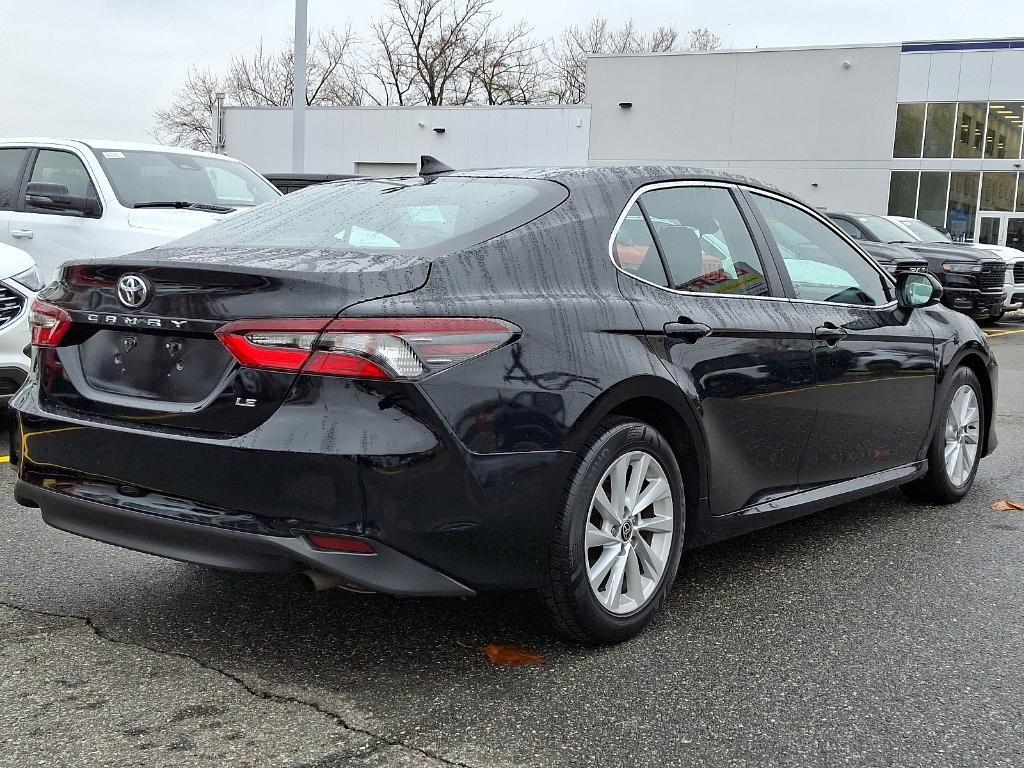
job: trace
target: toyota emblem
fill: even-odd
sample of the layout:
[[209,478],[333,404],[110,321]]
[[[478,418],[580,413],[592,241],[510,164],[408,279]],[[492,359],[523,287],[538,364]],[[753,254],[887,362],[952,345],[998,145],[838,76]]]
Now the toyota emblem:
[[125,274],[117,282],[117,297],[121,304],[128,308],[139,308],[149,300],[150,288],[149,281],[141,276],[133,274]]

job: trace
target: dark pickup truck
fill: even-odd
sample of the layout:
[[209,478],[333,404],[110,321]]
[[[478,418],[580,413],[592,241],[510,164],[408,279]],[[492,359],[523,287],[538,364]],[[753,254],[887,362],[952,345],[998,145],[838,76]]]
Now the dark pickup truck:
[[829,218],[847,234],[869,250],[876,243],[902,246],[926,261],[928,270],[944,285],[942,303],[981,322],[997,320],[1003,314],[1005,262],[997,256],[966,246],[953,243],[926,243],[914,239],[912,235],[893,221],[878,215],[826,211]]

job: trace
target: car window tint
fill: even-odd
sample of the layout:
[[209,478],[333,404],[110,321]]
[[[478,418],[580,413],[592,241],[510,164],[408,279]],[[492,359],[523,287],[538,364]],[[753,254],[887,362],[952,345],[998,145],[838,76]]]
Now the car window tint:
[[862,239],[863,236],[858,227],[851,222],[847,220],[839,218],[831,218],[832,222],[838,227],[851,237],[855,239]]
[[97,194],[85,166],[77,156],[70,152],[44,149],[39,152],[34,165],[30,182],[41,182],[55,184],[65,188],[69,195],[88,198],[97,198]]
[[755,203],[765,219],[782,256],[783,266],[793,286],[795,298],[818,301],[873,306],[886,304],[890,300],[883,278],[873,266],[835,232],[816,218],[796,207],[776,199],[754,194]]
[[0,150],[0,210],[15,208],[21,178],[22,168],[29,150],[21,148],[5,148]]
[[668,286],[664,270],[651,233],[638,205],[634,203],[617,230],[613,245],[613,254],[616,262],[624,271],[637,277],[664,287]]
[[718,187],[687,186],[660,189],[645,193],[640,199],[652,222],[670,275],[670,286],[679,290],[723,294],[768,295],[769,291],[763,267],[749,232],[729,190]]

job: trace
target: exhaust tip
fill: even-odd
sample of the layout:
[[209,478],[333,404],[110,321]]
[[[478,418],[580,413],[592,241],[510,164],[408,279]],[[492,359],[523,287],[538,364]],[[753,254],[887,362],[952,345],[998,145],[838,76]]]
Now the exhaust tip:
[[302,572],[305,582],[311,591],[316,592],[331,589],[341,589],[352,592],[362,594],[374,594],[373,590],[368,590],[354,585],[342,578],[338,576],[314,570],[307,570]]

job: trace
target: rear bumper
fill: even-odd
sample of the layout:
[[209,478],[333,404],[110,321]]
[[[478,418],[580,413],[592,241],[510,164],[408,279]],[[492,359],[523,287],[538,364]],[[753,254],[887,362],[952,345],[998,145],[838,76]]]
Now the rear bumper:
[[335,575],[354,586],[373,591],[402,596],[472,596],[475,591],[380,542],[372,542],[374,555],[322,551],[312,547],[302,536],[272,536],[188,522],[135,511],[48,490],[19,480],[15,487],[15,498],[20,504],[40,507],[44,522],[57,529],[121,547],[176,560],[232,570],[265,572],[288,571],[303,567]]
[[[19,495],[32,501],[32,488],[45,494],[44,517],[54,526],[77,532],[70,522],[83,502],[114,509],[112,520],[128,510],[144,546],[121,540],[111,524],[83,535],[169,557],[214,565],[223,562],[225,548],[216,543],[217,562],[208,562],[202,542],[163,547],[168,520],[185,524],[188,537],[220,542],[238,532],[256,546],[239,547],[250,570],[265,562],[269,569],[317,567],[301,535],[312,532],[364,537],[472,590],[537,587],[542,581],[554,518],[575,454],[560,449],[484,454],[468,451],[413,385],[353,383],[325,378],[310,387],[299,389],[258,429],[238,437],[214,437],[90,418],[67,411],[54,412],[40,404],[38,384],[32,377],[11,402],[17,415],[11,432],[11,463],[18,468]],[[334,573],[370,589],[393,590],[360,582],[355,573]],[[272,546],[272,560],[252,556]]]

